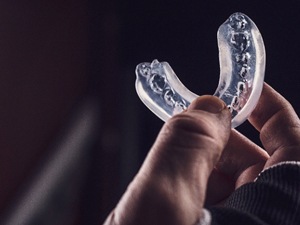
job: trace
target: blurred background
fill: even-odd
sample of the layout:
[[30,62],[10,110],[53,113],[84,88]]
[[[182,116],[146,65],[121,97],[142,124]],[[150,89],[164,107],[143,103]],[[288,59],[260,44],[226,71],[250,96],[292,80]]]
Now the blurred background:
[[[138,63],[156,59],[169,62],[180,79],[189,89],[198,94],[213,94],[218,84],[219,72],[218,50],[216,36],[217,28],[233,13],[239,11],[248,15],[257,25],[263,36],[267,53],[266,81],[289,100],[299,113],[300,68],[299,57],[300,48],[299,15],[300,5],[298,1],[220,1],[212,0],[208,1],[108,0],[98,1],[94,0],[36,1],[2,0],[0,4],[0,186],[0,223],[13,225],[22,224],[72,225],[83,224],[101,224],[117,202],[141,164],[163,123],[146,108],[138,98],[135,91],[135,68]],[[258,133],[246,122],[238,129],[260,145]]]

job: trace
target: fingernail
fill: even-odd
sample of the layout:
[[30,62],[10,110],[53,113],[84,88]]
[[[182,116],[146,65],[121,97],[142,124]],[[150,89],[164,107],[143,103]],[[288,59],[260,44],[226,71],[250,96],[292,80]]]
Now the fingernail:
[[197,110],[201,110],[206,111],[212,113],[218,113],[225,109],[226,107],[225,103],[217,97],[213,96],[201,96],[192,102],[188,109]]

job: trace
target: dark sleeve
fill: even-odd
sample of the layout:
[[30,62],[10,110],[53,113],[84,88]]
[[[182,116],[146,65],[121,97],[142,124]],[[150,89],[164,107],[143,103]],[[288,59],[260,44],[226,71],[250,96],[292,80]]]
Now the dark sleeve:
[[211,225],[231,225],[235,224],[244,225],[300,225],[300,162],[296,163],[289,163],[282,163],[266,170],[259,175],[256,181],[242,186],[233,193],[228,199],[223,207],[215,207],[209,208],[212,220]]

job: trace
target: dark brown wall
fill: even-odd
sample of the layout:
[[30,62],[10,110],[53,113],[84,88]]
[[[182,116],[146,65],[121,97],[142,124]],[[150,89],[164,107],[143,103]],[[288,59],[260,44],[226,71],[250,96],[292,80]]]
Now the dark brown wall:
[[86,89],[87,79],[86,69],[87,37],[86,2],[79,0],[55,1],[0,1],[0,8],[0,142],[0,179],[1,183],[0,200],[0,212],[15,194],[19,187],[31,174],[32,170],[39,160],[45,153],[73,105]]

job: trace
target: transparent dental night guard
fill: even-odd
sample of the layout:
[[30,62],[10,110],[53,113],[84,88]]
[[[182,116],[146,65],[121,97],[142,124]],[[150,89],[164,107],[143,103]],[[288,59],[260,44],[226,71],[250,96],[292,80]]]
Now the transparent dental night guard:
[[[266,59],[264,45],[262,37],[258,29],[252,20],[247,16],[241,13],[234,13],[219,27],[217,35],[219,51],[220,73],[219,84],[214,94],[225,102],[232,114],[232,128],[235,128],[245,121],[254,109],[260,97],[263,85]],[[155,60],[151,63],[146,62],[138,65],[136,69],[136,89],[140,98],[146,106],[160,118],[165,122],[174,115],[181,112],[188,107],[191,102],[198,96],[187,89],[180,81],[168,63]]]

